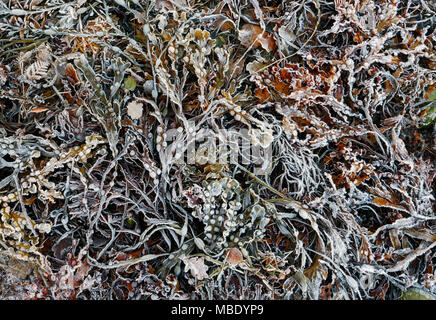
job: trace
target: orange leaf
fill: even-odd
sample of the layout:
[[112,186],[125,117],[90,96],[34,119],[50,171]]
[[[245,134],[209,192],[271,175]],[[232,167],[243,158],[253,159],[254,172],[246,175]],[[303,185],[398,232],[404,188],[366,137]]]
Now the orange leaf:
[[37,107],[33,108],[29,111],[35,113],[39,113],[49,110],[48,108],[44,107]]
[[257,88],[254,95],[259,99],[261,103],[265,102],[271,98],[269,91],[265,88],[259,89],[261,88]]
[[29,199],[23,199],[24,204],[29,205],[30,205],[35,201],[37,197],[35,196],[34,196]]
[[65,74],[69,79],[70,81],[73,85],[79,82],[79,78],[78,77],[75,69],[71,63],[68,63],[65,69]]
[[387,207],[394,208],[400,210],[407,210],[408,209],[400,205],[398,205],[390,201],[380,197],[374,197],[373,202],[375,205],[383,207]]

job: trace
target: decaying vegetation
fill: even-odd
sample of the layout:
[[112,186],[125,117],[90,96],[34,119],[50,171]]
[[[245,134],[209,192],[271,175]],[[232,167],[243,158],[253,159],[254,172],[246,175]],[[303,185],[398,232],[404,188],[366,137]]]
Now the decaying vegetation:
[[[436,82],[435,77],[435,2],[422,0],[290,0],[286,1],[236,0],[214,1],[186,0],[4,0],[0,2],[0,291],[1,299],[398,299],[409,287],[431,296],[436,294],[435,117]],[[192,133],[202,134],[219,141],[222,130],[248,130],[248,142],[273,151],[262,163],[265,174],[257,174],[253,164],[208,162],[210,154],[199,146],[188,160]]]

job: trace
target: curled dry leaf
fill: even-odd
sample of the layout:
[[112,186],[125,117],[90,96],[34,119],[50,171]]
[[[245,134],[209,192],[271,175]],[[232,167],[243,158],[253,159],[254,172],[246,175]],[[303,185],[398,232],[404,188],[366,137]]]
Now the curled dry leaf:
[[239,31],[239,39],[243,45],[248,47],[253,44],[254,47],[262,46],[267,52],[273,51],[276,47],[276,43],[274,37],[270,34],[266,32],[260,27],[256,25],[250,24],[245,24]]
[[73,85],[79,82],[79,79],[76,71],[74,67],[71,63],[68,63],[65,68],[65,74],[68,78],[68,79]]
[[199,280],[202,280],[209,277],[207,273],[208,268],[209,267],[205,265],[203,257],[195,257],[189,258],[185,257],[182,259],[185,264],[185,268],[184,271],[187,272],[190,270],[192,276]]

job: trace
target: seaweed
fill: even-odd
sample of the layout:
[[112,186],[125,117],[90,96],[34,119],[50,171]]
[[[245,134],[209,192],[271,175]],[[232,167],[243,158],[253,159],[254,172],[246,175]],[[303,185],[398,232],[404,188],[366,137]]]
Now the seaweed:
[[215,1],[186,0],[122,1],[9,0],[0,2],[0,299],[153,299],[311,299],[334,300],[432,299],[436,296],[435,157],[435,36],[435,4],[429,1],[306,0],[302,1],[251,0]]

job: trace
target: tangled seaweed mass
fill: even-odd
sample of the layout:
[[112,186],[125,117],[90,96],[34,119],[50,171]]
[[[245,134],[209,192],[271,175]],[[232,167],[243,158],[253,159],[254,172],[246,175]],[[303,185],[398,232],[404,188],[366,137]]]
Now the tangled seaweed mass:
[[0,0],[0,299],[397,299],[413,288],[431,297],[436,295],[435,134],[436,111],[435,2],[422,0],[230,0],[220,1],[180,0]]

